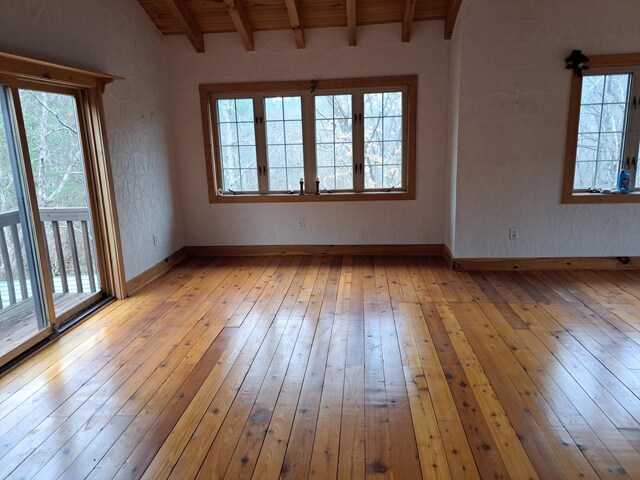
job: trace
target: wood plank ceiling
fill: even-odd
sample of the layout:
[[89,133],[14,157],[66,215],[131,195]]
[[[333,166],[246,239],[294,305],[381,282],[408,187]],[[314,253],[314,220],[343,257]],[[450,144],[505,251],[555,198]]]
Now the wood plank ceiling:
[[197,52],[204,52],[203,34],[229,32],[238,32],[247,51],[255,50],[254,31],[291,30],[297,48],[305,48],[305,29],[336,27],[346,27],[345,38],[351,46],[357,45],[357,26],[390,23],[402,23],[401,41],[410,42],[413,23],[418,21],[445,20],[444,38],[451,38],[462,0],[138,0],[158,29],[165,35],[186,35]]

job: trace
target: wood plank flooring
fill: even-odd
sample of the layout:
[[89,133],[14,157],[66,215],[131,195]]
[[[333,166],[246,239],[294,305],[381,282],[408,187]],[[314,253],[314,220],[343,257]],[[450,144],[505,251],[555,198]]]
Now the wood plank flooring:
[[640,478],[640,273],[616,271],[458,273],[450,271],[436,257],[292,256],[285,257],[191,258],[127,300],[114,302],[0,377],[0,478],[137,479],[226,479],[511,478],[515,479]]

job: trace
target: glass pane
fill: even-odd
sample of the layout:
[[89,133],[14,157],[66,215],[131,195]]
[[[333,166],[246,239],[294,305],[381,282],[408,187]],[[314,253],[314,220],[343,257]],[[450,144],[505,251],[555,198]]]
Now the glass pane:
[[287,186],[286,169],[284,168],[269,168],[269,175],[270,187],[274,190],[287,190]]
[[602,118],[602,105],[585,105],[581,107],[579,123],[579,133],[586,133],[599,132]]
[[601,128],[599,129],[603,132],[622,132],[624,131],[626,104],[603,104]]
[[12,119],[10,118],[8,105],[9,91],[0,85],[0,355],[3,355],[28,340],[48,325],[44,315],[44,310],[38,285],[40,281],[36,271],[33,253],[34,251],[30,223],[27,218],[26,199],[21,193],[21,162],[16,145]]
[[268,149],[268,154],[270,170],[270,174],[273,168],[278,168],[286,166],[285,155],[285,145],[271,145]]
[[576,164],[574,183],[574,189],[587,189],[593,187],[596,168],[596,162],[581,162]]
[[604,93],[604,98],[603,103],[607,104],[612,103],[626,103],[628,95],[630,76],[629,74],[618,74],[616,75],[606,75]]
[[72,96],[38,91],[20,90],[20,95],[40,217],[44,224],[51,278],[53,283],[55,311],[57,317],[95,296],[101,289],[94,236],[88,199],[82,146],[75,100]]
[[617,189],[617,176],[624,151],[625,133],[628,111],[627,112],[631,74],[624,73],[604,75],[588,75],[583,78],[583,85],[580,110],[574,188],[579,189],[600,188]]
[[253,99],[220,99],[215,102],[218,118],[218,128],[220,143],[220,157],[222,170],[223,190],[237,192],[248,191],[253,192],[258,191],[257,162],[253,105]]
[[584,76],[583,81],[581,97],[581,105],[592,104],[598,104],[602,103],[604,89],[605,75],[593,75],[591,76]]
[[576,158],[577,162],[588,161],[597,161],[598,148],[599,134],[579,134],[578,137],[577,152],[577,156]]
[[376,189],[402,187],[403,170],[403,111],[402,92],[386,92],[382,93],[368,93],[364,95],[365,161],[364,166],[365,184],[365,189]]
[[266,120],[267,154],[267,159],[269,167],[269,191],[294,191],[299,190],[299,179],[304,176],[303,167],[304,163],[303,154],[303,139],[301,113],[301,97],[297,96],[279,97],[265,98],[264,104]]
[[614,160],[619,161],[622,154],[622,146],[623,133],[601,133],[600,136],[598,148],[598,161],[609,161]]
[[284,120],[301,120],[302,117],[299,97],[284,97],[283,101],[284,103]]
[[283,120],[283,103],[281,97],[276,97],[272,98],[265,98],[265,108],[266,120],[268,121]]
[[597,168],[596,181],[595,188],[612,188],[611,185],[617,186],[618,177],[619,169],[619,162],[597,162]]
[[317,175],[320,181],[320,189],[353,189],[353,184],[352,99],[352,95],[317,95],[315,99],[316,151]]

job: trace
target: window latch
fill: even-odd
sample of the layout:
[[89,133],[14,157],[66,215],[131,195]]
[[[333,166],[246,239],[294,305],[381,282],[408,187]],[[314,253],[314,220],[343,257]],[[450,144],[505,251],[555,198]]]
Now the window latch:
[[630,159],[628,156],[626,159],[626,168],[629,169],[630,167]]
[[632,160],[632,165],[635,170],[636,167],[636,157],[633,157]]
[[633,100],[633,109],[636,109],[637,107],[637,97],[634,97]]

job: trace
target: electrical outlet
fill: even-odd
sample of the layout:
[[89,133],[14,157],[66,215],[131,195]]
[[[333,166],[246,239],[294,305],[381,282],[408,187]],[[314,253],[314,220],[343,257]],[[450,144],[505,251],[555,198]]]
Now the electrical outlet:
[[305,227],[305,223],[304,219],[298,219],[297,224],[299,229],[304,229]]
[[154,234],[152,237],[153,245],[156,246],[157,246],[158,240],[156,235]]
[[510,227],[509,229],[508,238],[512,240],[519,239],[519,227]]

